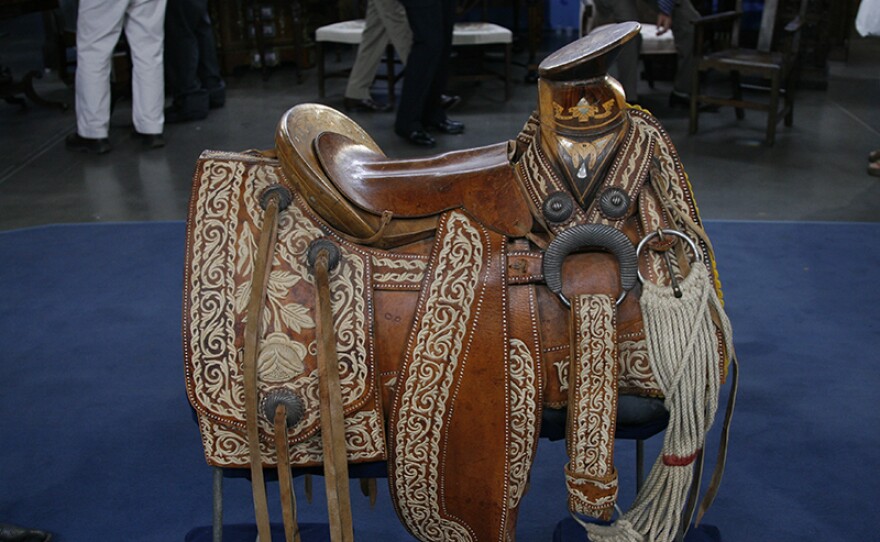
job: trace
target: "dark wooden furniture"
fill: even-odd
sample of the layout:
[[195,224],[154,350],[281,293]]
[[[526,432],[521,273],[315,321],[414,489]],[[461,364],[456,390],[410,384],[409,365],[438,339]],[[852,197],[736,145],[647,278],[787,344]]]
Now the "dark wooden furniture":
[[[774,145],[777,122],[783,117],[786,126],[792,126],[795,86],[795,78],[797,73],[801,30],[804,24],[808,0],[800,0],[798,15],[782,27],[779,37],[775,39],[774,32],[778,27],[777,10],[780,0],[766,0],[757,45],[754,49],[739,47],[739,22],[741,14],[741,0],[737,0],[734,10],[703,17],[696,22],[695,53],[695,69],[691,99],[689,132],[697,133],[700,110],[703,105],[730,106],[735,107],[737,119],[744,119],[744,108],[768,112],[765,142],[769,145]],[[731,82],[732,96],[722,97],[710,94],[701,81],[711,72],[727,74]],[[742,88],[766,89],[770,95],[764,100],[746,99]],[[756,87],[743,85],[743,77],[758,79],[767,85]]]
[[293,63],[297,70],[298,79],[303,79],[300,70],[313,66],[313,44],[307,36],[307,20],[311,15],[308,1],[296,0],[289,1],[277,0],[213,0],[210,5],[210,13],[215,26],[218,55],[222,71],[228,75],[241,66],[262,69],[264,77],[268,76],[270,69],[283,63]]
[[[42,77],[42,73],[38,70],[30,70],[20,79],[16,79],[9,68],[0,64],[0,97],[8,103],[25,106],[27,102],[20,96],[23,95],[36,104],[49,107],[57,107],[65,111],[69,106],[65,103],[47,100],[38,95],[33,86],[33,79]],[[32,13],[49,11],[58,7],[58,0],[5,0],[0,5],[0,19],[9,19]]]

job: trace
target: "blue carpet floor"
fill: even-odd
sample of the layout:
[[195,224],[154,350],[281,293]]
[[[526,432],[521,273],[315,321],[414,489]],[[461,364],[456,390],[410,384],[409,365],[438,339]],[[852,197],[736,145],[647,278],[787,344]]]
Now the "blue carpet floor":
[[[181,355],[181,304],[184,234],[183,223],[136,223],[45,227],[0,233],[0,520],[50,530],[59,542],[125,541],[181,541],[192,528],[211,523],[211,472],[204,462],[198,433],[185,399]],[[707,225],[715,245],[742,370],[742,385],[733,427],[729,463],[722,490],[706,521],[719,529],[725,541],[874,541],[880,529],[878,516],[880,457],[880,416],[878,406],[880,326],[878,224],[713,222]],[[542,441],[519,523],[519,541],[551,541],[556,523],[565,518],[562,444]],[[382,483],[375,510],[353,489],[358,540],[409,541],[394,514]],[[242,480],[226,481],[226,523],[252,523],[253,515],[248,484]],[[620,442],[617,458],[624,502],[632,498],[633,443]],[[320,522],[325,516],[319,477],[314,504],[306,504],[298,481],[301,521]],[[717,430],[707,451],[711,459],[717,447]],[[648,452],[657,452],[660,442],[652,442]]]

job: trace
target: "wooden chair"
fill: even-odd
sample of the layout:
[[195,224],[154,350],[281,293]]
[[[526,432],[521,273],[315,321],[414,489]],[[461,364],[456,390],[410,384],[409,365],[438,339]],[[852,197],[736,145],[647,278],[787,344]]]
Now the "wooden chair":
[[[503,80],[505,91],[505,101],[510,99],[510,71],[513,36],[510,30],[497,24],[480,21],[459,21],[454,25],[452,46],[464,62],[458,61],[458,65],[466,65],[469,69],[450,72],[450,79],[470,81],[493,79]],[[316,60],[319,97],[325,97],[325,80],[332,77],[348,77],[350,69],[328,72],[325,68],[326,45],[331,44],[338,44],[356,47],[360,43],[365,25],[365,19],[351,19],[338,22],[319,27],[316,31]],[[405,75],[405,70],[397,69],[400,62],[396,60],[393,46],[389,44],[386,51],[384,73],[377,74],[377,79],[387,81],[389,101],[395,103],[395,86],[398,80]],[[503,69],[499,72],[488,69],[485,65],[485,52],[495,49],[501,54]],[[485,16],[485,0],[460,0],[456,11],[460,16],[473,9],[482,8]]]
[[[458,55],[457,70],[451,70],[450,79],[460,81],[478,81],[498,79],[504,83],[504,101],[509,101],[511,92],[510,79],[510,72],[513,36],[512,31],[500,25],[487,22],[458,22],[454,25],[452,46],[456,50]],[[494,49],[501,55],[501,71],[490,69],[487,65],[489,58],[489,53]]]
[[[734,106],[738,120],[744,118],[744,109],[753,109],[768,112],[765,144],[774,145],[777,122],[783,117],[786,126],[792,126],[796,72],[797,74],[800,33],[804,23],[808,0],[800,0],[798,15],[784,26],[781,38],[774,41],[779,0],[765,0],[757,47],[753,49],[739,47],[739,28],[742,0],[736,0],[734,10],[706,16],[695,22],[695,68],[690,108],[690,133],[696,133],[701,105]],[[701,82],[709,72],[728,73],[732,87],[732,97],[711,96],[704,86],[701,90]],[[762,101],[744,98],[743,88],[769,90],[769,98]],[[768,86],[750,87],[742,84],[742,76],[758,78]]]

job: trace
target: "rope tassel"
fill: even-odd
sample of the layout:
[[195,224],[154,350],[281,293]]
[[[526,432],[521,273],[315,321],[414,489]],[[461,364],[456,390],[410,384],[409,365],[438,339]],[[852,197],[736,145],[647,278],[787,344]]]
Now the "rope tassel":
[[722,308],[709,276],[696,265],[681,284],[682,298],[676,298],[671,288],[644,282],[640,303],[643,316],[648,353],[656,380],[665,397],[665,405],[670,414],[662,451],[630,510],[611,526],[588,525],[587,530],[593,542],[672,541],[679,529],[682,513],[693,478],[694,462],[702,448],[717,409],[720,386],[720,365],[718,360],[716,328],[712,318],[714,312],[719,315],[726,348],[732,353],[730,324]]

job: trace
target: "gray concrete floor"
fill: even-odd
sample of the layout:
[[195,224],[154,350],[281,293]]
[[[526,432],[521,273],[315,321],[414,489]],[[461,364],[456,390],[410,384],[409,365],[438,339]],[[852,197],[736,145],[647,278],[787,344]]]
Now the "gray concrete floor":
[[[301,102],[320,102],[341,109],[344,80],[330,80],[327,98],[318,100],[315,69],[305,70],[305,81],[298,85],[292,67],[281,67],[264,80],[258,71],[248,71],[229,77],[227,106],[212,112],[205,121],[165,126],[166,148],[144,151],[131,136],[130,101],[121,101],[112,115],[110,139],[115,149],[103,157],[66,152],[63,138],[75,129],[75,114],[31,105],[25,108],[0,102],[0,231],[52,223],[123,221],[185,220],[193,169],[200,152],[206,148],[231,151],[272,147],[275,126],[284,111]],[[669,82],[659,81],[653,90],[643,81],[642,105],[653,112],[670,132],[694,187],[704,219],[847,221],[880,221],[880,179],[866,175],[867,153],[880,147],[880,40],[854,39],[846,62],[831,63],[828,90],[803,90],[798,93],[793,128],[780,126],[775,147],[763,146],[764,115],[748,111],[744,121],[737,121],[732,110],[702,115],[700,133],[689,136],[686,110],[668,108]],[[514,137],[536,104],[536,85],[524,83],[525,68],[516,67],[511,101],[503,102],[503,86],[493,82],[453,86],[451,90],[465,98],[450,116],[467,124],[464,136],[439,136],[439,146],[432,151],[411,147],[392,133],[393,113],[350,115],[369,131],[389,156],[410,157],[494,143]],[[41,65],[39,20],[0,25],[0,63],[10,66],[16,76]],[[73,92],[49,72],[36,84],[39,94],[73,103]],[[543,56],[559,45],[550,35]]]

